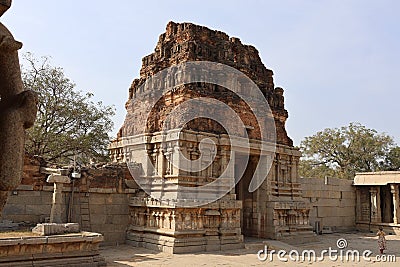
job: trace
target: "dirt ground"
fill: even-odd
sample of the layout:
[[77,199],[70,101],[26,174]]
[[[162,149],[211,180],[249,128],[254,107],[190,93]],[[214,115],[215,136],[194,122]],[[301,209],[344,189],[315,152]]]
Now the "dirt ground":
[[[373,234],[363,233],[336,233],[319,236],[317,242],[294,246],[280,242],[271,240],[255,240],[247,241],[246,248],[235,250],[212,252],[202,252],[190,254],[183,254],[171,255],[166,253],[153,251],[143,248],[138,248],[127,245],[123,245],[114,247],[103,247],[100,249],[101,253],[106,259],[108,266],[172,266],[176,267],[181,266],[330,266],[334,267],[345,266],[400,266],[400,236],[390,235],[387,236],[387,249],[382,257],[378,255],[377,238]],[[264,248],[266,244],[269,258],[263,261],[258,258],[257,253]],[[282,259],[278,259],[278,251],[273,254],[272,261],[270,255],[271,249],[286,251],[280,254]],[[360,257],[352,259],[352,254],[356,255],[354,249],[359,252]],[[320,252],[327,249],[322,258]],[[265,253],[260,253],[260,257],[264,257]],[[313,256],[312,251],[315,251],[315,257]],[[332,251],[329,257],[329,249]],[[296,250],[299,254],[297,258]],[[340,242],[339,239],[345,239]],[[368,250],[372,251],[371,255]]]

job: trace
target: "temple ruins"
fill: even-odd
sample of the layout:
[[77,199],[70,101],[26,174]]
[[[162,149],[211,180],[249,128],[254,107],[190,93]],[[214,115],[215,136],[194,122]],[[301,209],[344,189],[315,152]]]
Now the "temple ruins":
[[[154,197],[141,190],[131,197],[130,206],[131,222],[128,232],[127,241],[135,245],[175,252],[219,250],[243,246],[243,235],[247,236],[285,240],[314,238],[309,221],[310,208],[303,200],[297,172],[300,154],[286,133],[285,124],[288,114],[284,106],[283,88],[274,87],[273,72],[265,67],[254,47],[242,44],[238,38],[230,37],[224,33],[189,23],[179,23],[169,22],[165,31],[160,37],[154,52],[143,58],[139,78],[134,80],[129,91],[129,98],[126,104],[127,115],[118,137],[111,145],[110,151],[113,162],[137,163],[139,154],[143,152],[151,157],[155,170],[151,170],[142,164],[138,176],[151,184],[148,189],[152,192],[177,192],[182,184],[193,188],[215,180],[227,169],[226,182],[240,180],[236,186],[221,198],[213,202],[198,206],[183,205],[187,202],[196,201],[194,189],[192,198],[178,194],[176,199]],[[274,153],[262,150],[258,143],[270,141],[261,140],[258,125],[244,101],[221,86],[200,82],[175,85],[163,95],[150,112],[148,119],[144,116],[147,111],[145,104],[158,93],[143,85],[153,75],[166,68],[176,66],[183,62],[197,62],[199,61],[216,62],[232,67],[242,72],[256,84],[270,107],[276,134],[274,141],[276,146]],[[167,130],[163,129],[163,124],[172,110],[182,102],[198,97],[209,97],[225,103],[237,113],[244,124],[244,128],[237,130],[233,137],[228,135],[218,124],[208,119],[197,119],[189,121],[181,131],[171,127]],[[172,159],[179,157],[181,152],[187,159],[194,160],[199,159],[201,140],[211,138],[217,145],[214,150],[210,148],[209,153],[214,154],[214,160],[210,166],[202,171],[194,172],[183,170],[178,166],[171,166]],[[229,139],[242,137],[241,132],[247,132],[251,150],[242,176],[235,168],[243,160],[242,143],[229,144]],[[271,163],[270,171],[258,174],[263,181],[255,192],[248,191],[257,163],[264,158]],[[160,86],[168,87],[170,82],[165,79]],[[183,120],[184,115],[179,114],[177,120]],[[235,164],[227,165],[233,160]],[[248,93],[242,88],[243,94]]]
[[[104,263],[97,250],[100,241],[104,245],[117,245],[125,243],[171,253],[188,253],[198,251],[215,251],[244,247],[246,238],[276,239],[293,244],[313,241],[317,234],[357,230],[375,231],[378,226],[383,226],[388,233],[398,233],[399,218],[399,172],[357,174],[355,181],[326,177],[300,178],[297,171],[301,154],[294,146],[285,129],[288,113],[285,107],[284,90],[274,85],[273,72],[265,67],[260,58],[257,49],[223,33],[194,24],[169,22],[153,53],[143,58],[139,77],[133,80],[126,105],[127,115],[117,137],[110,145],[111,162],[81,168],[79,177],[72,175],[72,169],[65,168],[54,174],[54,166],[40,158],[25,156],[21,184],[5,188],[3,194],[8,199],[1,215],[0,230],[5,231],[38,225],[38,231],[64,231],[64,228],[53,229],[51,222],[59,222],[67,228],[80,224],[80,231],[102,233],[87,237],[93,241],[81,255],[99,266]],[[75,253],[74,249],[62,251],[66,240],[60,238],[55,245],[44,245],[61,253]],[[18,245],[4,239],[0,244],[0,252],[15,249],[18,258]],[[71,243],[78,247],[82,241],[81,234],[75,233]],[[0,259],[7,262],[7,254],[1,254]],[[223,104],[217,108],[212,106],[217,102]],[[62,258],[51,258],[61,262]]]

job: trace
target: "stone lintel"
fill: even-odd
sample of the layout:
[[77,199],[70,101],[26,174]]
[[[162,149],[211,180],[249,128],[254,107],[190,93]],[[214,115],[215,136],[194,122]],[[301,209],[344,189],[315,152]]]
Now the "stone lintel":
[[69,177],[67,176],[55,174],[51,174],[47,179],[46,182],[51,183],[70,183],[71,181]]

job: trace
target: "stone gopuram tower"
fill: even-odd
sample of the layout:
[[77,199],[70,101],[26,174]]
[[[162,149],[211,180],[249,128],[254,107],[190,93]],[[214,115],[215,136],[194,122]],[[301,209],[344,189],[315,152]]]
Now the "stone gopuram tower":
[[[273,85],[273,72],[263,65],[257,51],[253,46],[243,45],[238,38],[231,38],[225,33],[189,23],[179,23],[169,22],[165,33],[161,34],[154,52],[143,58],[140,78],[134,80],[129,90],[129,98],[126,104],[127,116],[117,138],[110,146],[110,153],[113,161],[127,163],[137,183],[137,193],[131,198],[130,205],[131,222],[127,234],[127,241],[132,244],[173,253],[220,250],[243,247],[243,236],[279,239],[304,239],[313,235],[309,222],[309,209],[302,200],[300,185],[298,181],[298,165],[300,154],[286,133],[285,126],[288,114],[284,107],[283,89]],[[212,102],[199,102],[196,108],[187,107],[180,109],[188,100],[209,98],[224,103],[228,108],[215,109]],[[223,83],[199,81],[205,72],[221,78]],[[207,62],[201,73],[192,70],[198,67],[181,64],[186,62]],[[222,65],[240,72],[244,77],[227,74]],[[242,84],[238,90],[227,90],[229,84]],[[203,114],[212,114],[223,119],[215,120]],[[250,91],[251,83],[257,87],[257,92]],[[198,116],[194,119],[187,114],[194,113]],[[237,114],[236,120],[229,112]]]

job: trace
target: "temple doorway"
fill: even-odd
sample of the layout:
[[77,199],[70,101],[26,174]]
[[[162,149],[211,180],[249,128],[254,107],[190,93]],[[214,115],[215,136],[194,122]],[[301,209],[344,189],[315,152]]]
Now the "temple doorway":
[[[236,199],[242,201],[241,218],[241,231],[244,236],[257,236],[256,222],[257,218],[256,214],[254,214],[256,207],[257,202],[255,192],[249,192],[248,188],[250,183],[253,176],[254,171],[257,165],[258,160],[258,156],[249,156],[247,165],[246,157],[237,153],[235,155],[235,180],[240,182],[236,183],[235,189]],[[243,168],[245,170],[242,176],[243,177],[239,177],[240,173],[243,172]]]
[[381,214],[382,222],[385,223],[393,223],[393,197],[389,185],[384,185],[386,186],[380,186],[380,192]]

